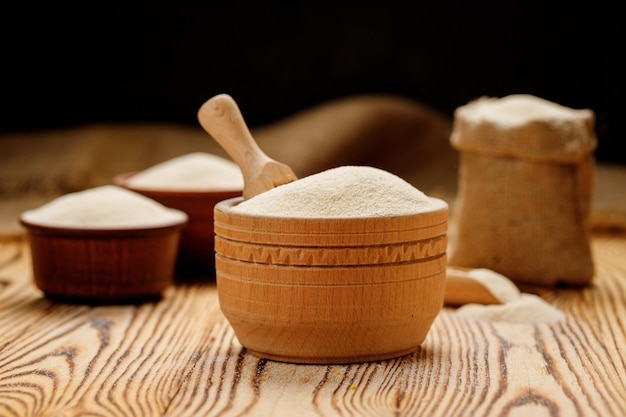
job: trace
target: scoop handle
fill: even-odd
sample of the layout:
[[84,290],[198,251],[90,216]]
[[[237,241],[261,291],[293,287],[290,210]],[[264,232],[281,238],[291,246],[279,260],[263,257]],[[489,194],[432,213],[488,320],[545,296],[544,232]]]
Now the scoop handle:
[[259,171],[270,158],[259,148],[246,124],[238,106],[232,97],[227,94],[219,94],[206,101],[200,108],[198,112],[198,119],[201,125],[222,147],[239,166],[245,179],[251,177],[251,173]]
[[198,111],[198,119],[203,128],[214,138],[239,166],[244,180],[243,197],[248,199],[277,186],[291,182],[297,179],[293,171],[289,166],[271,159],[259,148],[247,126],[236,102],[228,94],[220,94],[206,101]]

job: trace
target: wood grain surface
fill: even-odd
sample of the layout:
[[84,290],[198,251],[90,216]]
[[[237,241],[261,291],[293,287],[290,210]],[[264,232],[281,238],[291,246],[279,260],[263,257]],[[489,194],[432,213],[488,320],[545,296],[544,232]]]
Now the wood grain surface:
[[597,264],[597,275],[591,287],[575,289],[541,290],[539,295],[568,314],[566,321],[556,324],[514,324],[463,319],[447,307],[438,316],[423,344],[415,353],[391,360],[343,365],[296,365],[259,359],[242,348],[220,310],[214,281],[173,286],[159,302],[132,305],[110,305],[94,306],[61,304],[46,300],[31,282],[28,245],[21,239],[0,241],[0,416],[297,416],[626,416],[626,321],[626,234],[596,234],[593,241],[593,251]]

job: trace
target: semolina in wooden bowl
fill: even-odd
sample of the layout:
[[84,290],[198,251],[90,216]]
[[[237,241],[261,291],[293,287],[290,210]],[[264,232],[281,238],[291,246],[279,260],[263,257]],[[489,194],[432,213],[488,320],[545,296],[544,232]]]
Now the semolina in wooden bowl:
[[443,306],[445,288],[448,206],[444,201],[431,198],[429,208],[421,208],[413,213],[395,216],[381,216],[320,218],[286,217],[245,213],[235,210],[243,198],[232,198],[215,205],[215,225],[216,277],[220,306],[241,344],[250,352],[260,357],[279,361],[301,363],[348,363],[388,359],[411,353],[423,342],[434,320]]
[[258,356],[279,361],[303,363],[346,363],[388,359],[413,352],[423,342],[435,318],[443,307],[445,291],[448,208],[444,201],[430,198],[412,185],[391,173],[373,167],[347,166],[334,168],[299,179],[290,167],[266,156],[256,144],[234,100],[225,93],[213,97],[203,104],[198,113],[198,119],[205,130],[220,143],[241,168],[245,183],[242,196],[217,203],[214,210],[216,278],[220,306],[242,345],[250,352]]
[[[187,221],[187,216],[183,211],[157,206],[158,212],[164,217],[155,218],[148,215],[142,220],[113,225],[90,223],[73,224],[69,222],[50,221],[50,217],[42,217],[40,210],[46,207],[23,212],[18,220],[25,229],[29,244],[34,284],[50,299],[68,302],[91,303],[95,304],[137,302],[161,297],[164,291],[174,283],[174,271],[180,234]],[[114,211],[123,212],[126,208],[122,205],[115,207]],[[79,216],[89,216],[77,210]]]

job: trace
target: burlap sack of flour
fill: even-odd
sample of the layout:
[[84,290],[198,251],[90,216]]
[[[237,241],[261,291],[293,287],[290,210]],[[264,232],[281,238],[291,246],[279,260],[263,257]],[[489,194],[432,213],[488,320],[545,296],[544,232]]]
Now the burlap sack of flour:
[[593,279],[594,267],[590,245],[590,210],[595,162],[592,152],[598,144],[594,129],[595,115],[590,109],[575,110],[529,95],[514,95],[501,98],[481,98],[458,108],[455,112],[450,144],[460,152],[458,192],[451,226],[453,233],[449,254],[449,263],[456,266],[481,267],[492,269],[518,282],[552,286],[559,284],[585,285]]

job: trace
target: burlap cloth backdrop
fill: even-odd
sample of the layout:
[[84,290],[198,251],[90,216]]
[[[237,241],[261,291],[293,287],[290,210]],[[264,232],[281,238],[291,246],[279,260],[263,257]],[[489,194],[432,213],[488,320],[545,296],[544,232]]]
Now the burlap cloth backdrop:
[[[299,178],[335,166],[351,164],[376,166],[399,175],[425,191],[448,195],[454,194],[457,159],[449,144],[450,119],[420,103],[399,97],[385,96],[357,96],[326,103],[266,126],[250,126],[252,133],[262,149],[272,158],[290,165]],[[228,157],[221,147],[197,123],[197,127],[151,124],[91,125],[59,130],[17,133],[0,137],[0,220],[0,231],[5,234],[19,231],[14,219],[24,209],[36,206],[61,194],[110,183],[115,174],[143,169],[172,157],[196,151],[208,152]]]
[[[436,196],[452,203],[456,196],[459,154],[450,144],[452,118],[415,101],[395,96],[368,95],[349,97],[325,103],[266,126],[251,126],[252,133],[263,150],[274,159],[288,163],[300,178],[336,166],[352,164],[379,167],[400,176],[431,196]],[[36,207],[62,194],[100,185],[111,184],[113,176],[122,172],[140,170],[173,157],[195,151],[210,152],[226,157],[220,146],[199,127],[153,124],[136,124],[89,125],[57,130],[20,132],[0,135],[0,238],[21,238],[23,232],[16,218],[24,210]],[[626,169],[620,166],[597,165],[592,212],[593,225],[597,229],[626,229]],[[455,214],[451,205],[452,223]]]

